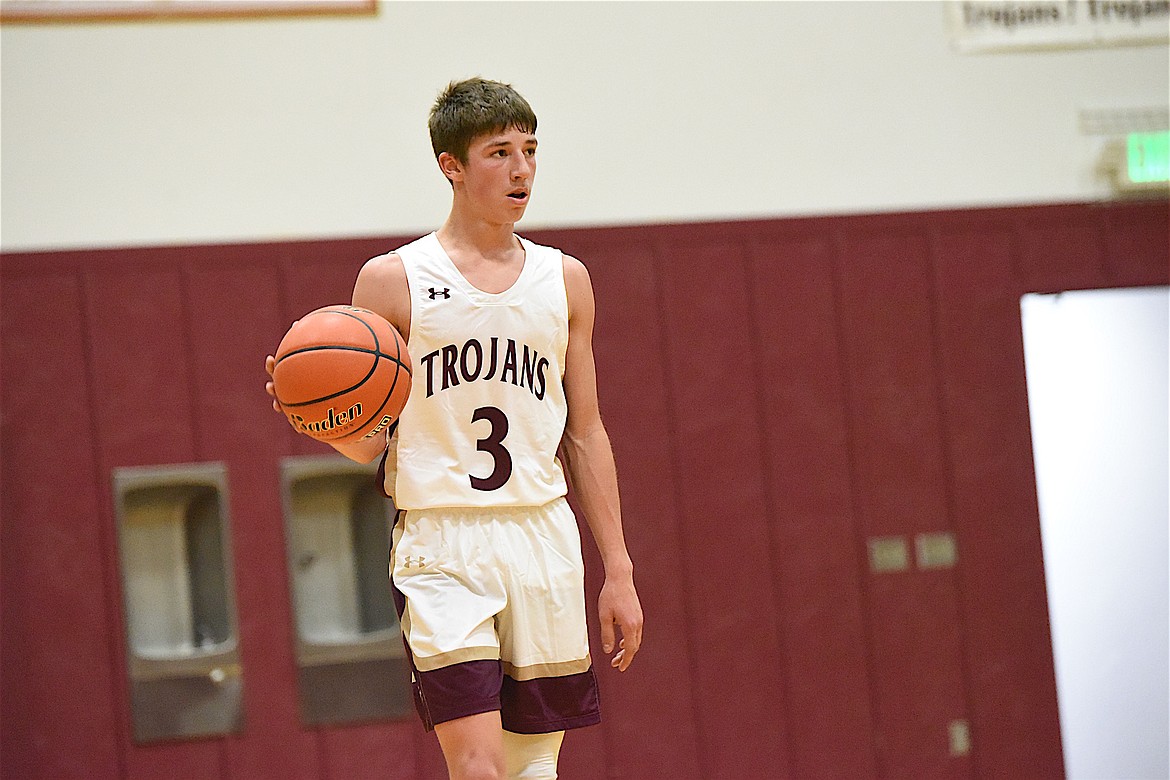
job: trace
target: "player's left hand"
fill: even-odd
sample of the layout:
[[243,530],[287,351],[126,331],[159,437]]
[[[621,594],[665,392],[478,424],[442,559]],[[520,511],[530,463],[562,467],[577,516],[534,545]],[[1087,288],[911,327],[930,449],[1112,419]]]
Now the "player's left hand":
[[624,672],[632,662],[641,645],[643,630],[643,614],[632,576],[607,577],[600,593],[598,602],[602,643],[604,652],[608,654],[614,651],[616,642],[617,651],[610,661],[612,667]]

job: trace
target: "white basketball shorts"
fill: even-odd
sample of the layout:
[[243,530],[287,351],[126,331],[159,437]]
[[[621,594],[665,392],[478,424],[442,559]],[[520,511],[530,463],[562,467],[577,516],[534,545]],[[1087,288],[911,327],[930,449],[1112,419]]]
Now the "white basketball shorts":
[[563,496],[539,507],[410,509],[395,526],[390,565],[404,636],[413,666],[416,704],[426,726],[481,712],[500,710],[505,729],[519,733],[541,733],[592,725],[601,719],[589,652],[580,539],[576,518]]

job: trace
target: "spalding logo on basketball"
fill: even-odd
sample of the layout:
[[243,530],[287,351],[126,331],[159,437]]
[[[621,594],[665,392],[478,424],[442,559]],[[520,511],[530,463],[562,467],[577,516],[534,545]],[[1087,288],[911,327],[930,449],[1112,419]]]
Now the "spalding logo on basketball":
[[322,442],[351,443],[370,438],[387,429],[400,415],[409,395],[412,378],[410,358],[401,335],[386,319],[366,309],[343,305],[334,305],[312,311],[293,324],[282,340],[275,355],[273,385],[277,401],[295,430]]

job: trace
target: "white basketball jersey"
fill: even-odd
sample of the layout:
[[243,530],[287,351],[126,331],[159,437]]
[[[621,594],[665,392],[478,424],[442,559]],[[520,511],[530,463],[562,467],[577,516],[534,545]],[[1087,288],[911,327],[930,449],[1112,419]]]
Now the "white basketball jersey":
[[411,299],[411,319],[408,346],[413,366],[412,389],[397,429],[397,474],[388,462],[386,487],[400,509],[469,506],[539,506],[566,493],[566,480],[556,455],[568,413],[562,382],[568,337],[568,308],[561,251],[520,239],[526,255],[519,277],[508,290],[497,294],[483,292],[466,281],[433,233],[396,250],[405,267]]

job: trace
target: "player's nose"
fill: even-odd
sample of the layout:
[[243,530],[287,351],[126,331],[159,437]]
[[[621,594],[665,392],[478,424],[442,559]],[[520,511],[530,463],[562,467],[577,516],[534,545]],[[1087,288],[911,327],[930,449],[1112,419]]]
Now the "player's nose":
[[511,174],[513,181],[521,181],[531,176],[533,168],[533,162],[526,155],[517,155],[512,166]]

